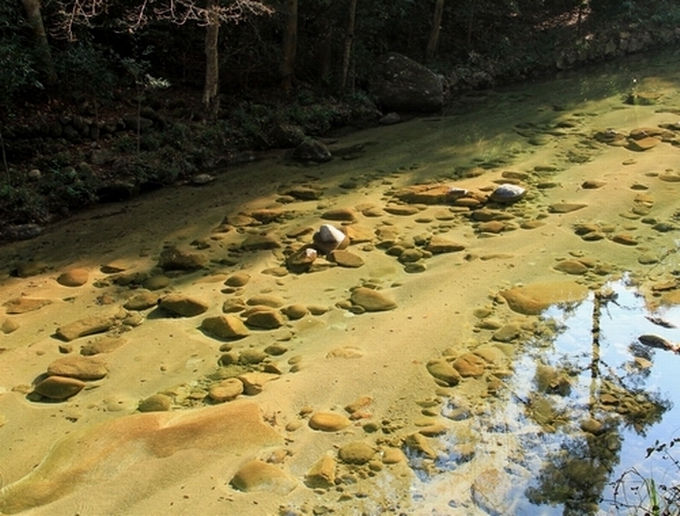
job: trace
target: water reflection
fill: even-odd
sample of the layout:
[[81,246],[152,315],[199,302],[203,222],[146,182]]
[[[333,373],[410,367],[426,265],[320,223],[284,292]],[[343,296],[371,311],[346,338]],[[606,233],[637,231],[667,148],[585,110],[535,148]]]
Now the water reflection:
[[[645,457],[639,443],[653,436],[661,441],[669,441],[680,422],[678,411],[673,411],[673,391],[676,374],[670,364],[678,365],[680,357],[667,350],[649,348],[638,341],[638,335],[656,333],[670,337],[675,329],[661,327],[653,321],[672,321],[680,316],[679,309],[669,310],[661,316],[650,316],[643,298],[626,279],[606,284],[581,304],[550,308],[543,316],[543,322],[556,330],[554,335],[544,335],[526,344],[526,354],[518,361],[517,374],[507,382],[525,417],[522,444],[528,466],[535,479],[529,483],[518,508],[519,513],[534,514],[540,505],[542,514],[594,514],[602,510],[610,510],[618,497],[611,484],[632,468],[647,471],[650,477],[664,476],[663,482],[672,485],[680,483],[680,468],[661,464],[662,458]],[[525,431],[533,424],[535,432]]]

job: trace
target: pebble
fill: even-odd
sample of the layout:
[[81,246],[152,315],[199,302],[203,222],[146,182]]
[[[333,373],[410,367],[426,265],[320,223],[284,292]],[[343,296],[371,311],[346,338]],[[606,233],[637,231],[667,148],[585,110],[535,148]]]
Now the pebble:
[[244,392],[244,386],[242,381],[236,378],[229,378],[210,388],[208,395],[214,401],[220,403],[230,401],[234,399]]
[[397,307],[395,302],[388,298],[382,293],[375,290],[364,287],[354,289],[351,295],[350,300],[354,305],[358,305],[368,312],[391,310]]
[[409,205],[389,204],[384,209],[385,212],[393,215],[404,216],[411,216],[416,214],[421,211],[417,206]]
[[267,354],[263,351],[254,349],[246,349],[241,352],[239,358],[239,362],[244,365],[258,364],[262,362],[267,358]]
[[85,344],[81,348],[80,355],[88,356],[113,352],[114,351],[125,344],[127,340],[121,337],[115,337],[103,336]]
[[243,272],[235,273],[228,277],[224,283],[225,285],[235,287],[240,287],[244,286],[249,282],[251,278],[250,274]]
[[563,272],[574,275],[581,275],[585,274],[588,270],[588,268],[585,264],[578,260],[563,260],[555,265],[554,269],[558,271]]
[[322,253],[327,254],[336,249],[345,249],[351,241],[345,231],[341,230],[330,224],[323,224],[313,235],[314,247]]
[[331,350],[326,354],[326,358],[336,358],[353,359],[360,358],[364,356],[364,352],[359,348],[351,346],[347,346],[343,347],[335,348]]
[[357,441],[358,442],[353,442],[343,445],[339,450],[338,455],[342,462],[349,464],[360,465],[365,464],[372,460],[376,453],[374,448],[363,442]]
[[327,220],[337,221],[352,222],[356,221],[356,211],[350,208],[337,208],[324,212],[321,216],[322,219]]
[[0,331],[4,334],[8,334],[12,333],[20,328],[19,323],[7,317],[0,325]]
[[407,460],[406,456],[402,450],[398,448],[392,447],[388,447],[382,450],[382,460],[384,464],[396,464]]
[[115,325],[115,319],[111,317],[101,316],[94,316],[81,319],[64,326],[60,327],[56,330],[56,335],[60,338],[66,341],[71,341],[77,338],[93,334],[102,333],[107,331]]
[[504,325],[494,332],[493,336],[493,340],[501,342],[509,342],[518,338],[521,334],[521,327],[517,324],[512,323]]
[[139,404],[137,409],[141,412],[161,412],[170,411],[172,407],[172,399],[170,396],[163,394],[154,394],[143,400]]
[[234,315],[227,314],[213,317],[209,317],[203,320],[200,326],[201,329],[212,336],[222,339],[240,339],[248,336],[250,332],[241,319]]
[[288,350],[288,348],[282,344],[278,343],[274,343],[267,346],[264,350],[267,354],[274,356],[279,356],[285,354]]
[[500,294],[506,301],[511,309],[516,312],[525,315],[538,315],[550,306],[554,304],[561,303],[576,302],[585,299],[588,293],[587,287],[571,281],[564,281],[560,282],[554,282],[536,283],[503,291]]
[[335,458],[329,454],[326,454],[314,464],[307,473],[305,477],[305,482],[308,487],[313,488],[324,488],[333,487],[335,484],[336,476],[337,462]]
[[153,307],[157,305],[160,298],[158,294],[151,292],[142,292],[137,294],[136,294],[127,301],[123,306],[128,310],[142,311]]
[[481,223],[476,227],[479,232],[487,233],[498,234],[502,232],[506,229],[506,225],[502,222],[497,220],[490,221]]
[[471,377],[478,377],[484,374],[486,367],[486,362],[480,357],[472,353],[466,353],[458,358],[452,363],[452,367],[464,378]]
[[332,412],[317,412],[311,416],[308,423],[310,428],[320,431],[329,432],[336,432],[345,429],[351,425],[351,420],[344,415]]
[[300,319],[309,313],[307,307],[301,304],[293,304],[283,308],[281,311],[287,317],[292,320],[296,320]]
[[419,429],[419,433],[426,437],[434,437],[445,434],[448,430],[446,426],[439,423],[430,424]]
[[57,376],[49,376],[35,385],[34,391],[42,396],[56,400],[63,400],[72,397],[81,391],[86,385],[86,383],[78,379],[69,377]]
[[265,491],[280,495],[286,495],[297,487],[297,480],[276,466],[259,460],[251,460],[243,465],[236,473],[230,482],[233,487],[241,491],[248,492],[256,492]]
[[369,406],[373,402],[373,398],[369,396],[365,395],[357,399],[353,402],[349,404],[344,407],[345,411],[351,414],[356,412]]
[[549,206],[549,210],[551,213],[562,214],[568,213],[582,209],[588,206],[587,204],[577,203],[556,203]]
[[38,310],[53,303],[50,299],[31,298],[23,296],[21,297],[12,299],[2,304],[4,306],[8,315],[18,315]]
[[241,298],[232,298],[225,300],[222,306],[222,313],[236,313],[244,311],[247,307],[244,300]]
[[311,315],[315,316],[319,316],[324,314],[328,312],[330,309],[328,306],[324,305],[309,305],[308,304],[307,309]]
[[638,243],[634,236],[627,234],[623,233],[621,234],[617,234],[612,237],[612,241],[623,245],[632,246],[636,246]]
[[238,378],[243,384],[245,394],[250,396],[259,394],[263,391],[265,383],[278,379],[279,375],[275,374],[255,371],[256,372],[252,372],[241,374]]
[[72,287],[79,287],[87,283],[89,279],[89,273],[87,269],[81,268],[72,269],[61,274],[57,277],[57,282],[63,286]]
[[266,310],[262,309],[251,313],[247,317],[245,323],[248,326],[261,329],[275,329],[284,325],[285,323],[283,316],[278,310]]
[[165,270],[196,270],[201,269],[207,265],[208,261],[208,257],[204,254],[191,252],[174,247],[168,247],[161,252],[159,262],[159,266]]
[[658,138],[649,136],[637,139],[631,138],[628,142],[627,148],[631,150],[638,151],[645,151],[655,147],[662,141]]
[[489,198],[490,201],[504,204],[512,204],[522,199],[526,193],[526,189],[518,185],[512,184],[501,184],[492,193]]
[[83,356],[67,356],[54,361],[47,367],[47,373],[52,376],[59,376],[73,378],[86,381],[89,380],[97,380],[105,377],[108,373],[108,369],[105,362],[97,357]]
[[332,251],[329,255],[329,260],[343,267],[352,268],[358,268],[364,266],[364,260],[359,256],[346,250],[337,249]]
[[447,361],[443,359],[436,359],[427,363],[427,370],[435,379],[439,380],[448,386],[455,386],[461,381],[461,374]]
[[280,298],[276,296],[272,295],[264,294],[254,296],[246,300],[246,304],[249,306],[265,306],[271,308],[279,308],[284,305],[284,301]]
[[258,234],[252,234],[247,236],[241,244],[241,249],[245,251],[253,251],[270,250],[280,248],[281,246],[278,240],[274,237],[266,234],[262,235]]
[[426,247],[426,250],[434,254],[439,254],[457,252],[464,250],[466,247],[463,243],[456,242],[446,238],[439,235],[433,235]]
[[181,294],[169,294],[161,299],[160,304],[161,308],[175,315],[186,317],[192,317],[203,313],[208,310],[209,306],[206,302],[192,297]]
[[434,459],[437,457],[437,453],[429,442],[427,438],[420,433],[416,432],[407,436],[404,440],[404,445],[408,448],[418,453],[425,455],[427,458]]
[[166,288],[171,282],[170,278],[164,275],[160,274],[158,275],[154,275],[147,278],[142,282],[142,286],[147,289],[151,291],[160,290]]

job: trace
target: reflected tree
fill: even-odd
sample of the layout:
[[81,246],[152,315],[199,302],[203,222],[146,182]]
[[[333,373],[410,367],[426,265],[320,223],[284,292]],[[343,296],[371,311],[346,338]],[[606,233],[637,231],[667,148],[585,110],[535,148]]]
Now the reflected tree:
[[[644,367],[633,367],[628,363],[617,369],[603,360],[600,323],[610,304],[617,303],[617,294],[610,288],[604,287],[593,294],[590,352],[582,365],[575,364],[572,357],[565,357],[557,367],[537,366],[535,396],[558,398],[563,405],[561,419],[573,422],[547,428],[563,433],[560,448],[547,454],[535,485],[527,489],[527,497],[534,504],[562,505],[564,515],[595,514],[599,509],[599,504],[614,468],[619,464],[623,430],[630,428],[642,436],[652,424],[659,422],[671,404],[659,396],[644,389],[647,373]],[[565,378],[573,378],[575,372],[586,378],[588,393],[587,406],[585,412],[581,400],[568,398],[571,389],[565,388]],[[529,416],[543,426],[544,421],[536,418],[535,412],[527,411]],[[536,406],[535,398],[529,406]],[[558,401],[550,401],[555,406]]]

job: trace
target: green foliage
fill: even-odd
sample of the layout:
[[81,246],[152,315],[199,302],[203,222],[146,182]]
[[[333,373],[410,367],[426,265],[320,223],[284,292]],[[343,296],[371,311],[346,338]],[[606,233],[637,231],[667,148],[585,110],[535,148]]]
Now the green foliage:
[[39,81],[32,54],[23,47],[17,39],[0,40],[0,75],[0,109],[7,111],[11,111],[12,103],[20,94],[30,94],[30,92],[41,89],[42,85]]
[[647,448],[646,460],[658,453],[670,466],[660,471],[642,473],[635,467],[627,469],[614,483],[614,496],[613,505],[619,514],[642,514],[656,516],[677,516],[680,512],[680,485],[677,481],[677,475],[680,471],[680,460],[675,457],[673,447],[680,442],[680,438],[675,438],[667,442],[661,443],[657,440],[653,446]]
[[114,66],[118,58],[115,54],[101,47],[88,42],[76,42],[65,51],[57,55],[55,59],[55,65],[60,81],[60,91],[64,97],[73,100],[79,100],[82,96],[99,100],[110,100],[117,83]]

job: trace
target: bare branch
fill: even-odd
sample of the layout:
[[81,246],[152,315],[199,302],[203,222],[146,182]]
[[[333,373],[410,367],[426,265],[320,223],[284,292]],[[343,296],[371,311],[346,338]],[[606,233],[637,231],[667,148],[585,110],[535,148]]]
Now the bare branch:
[[[272,15],[275,10],[258,0],[233,0],[227,5],[218,5],[211,8],[202,7],[194,0],[139,0],[138,5],[125,12],[119,21],[124,31],[134,32],[154,21],[165,21],[178,25],[182,25],[191,22],[204,26],[214,23],[238,23],[250,16]],[[72,40],[76,39],[74,30],[77,26],[92,27],[96,18],[108,12],[109,8],[115,6],[115,0],[56,0],[58,7],[57,11],[60,16],[60,21],[51,29],[55,36]]]

